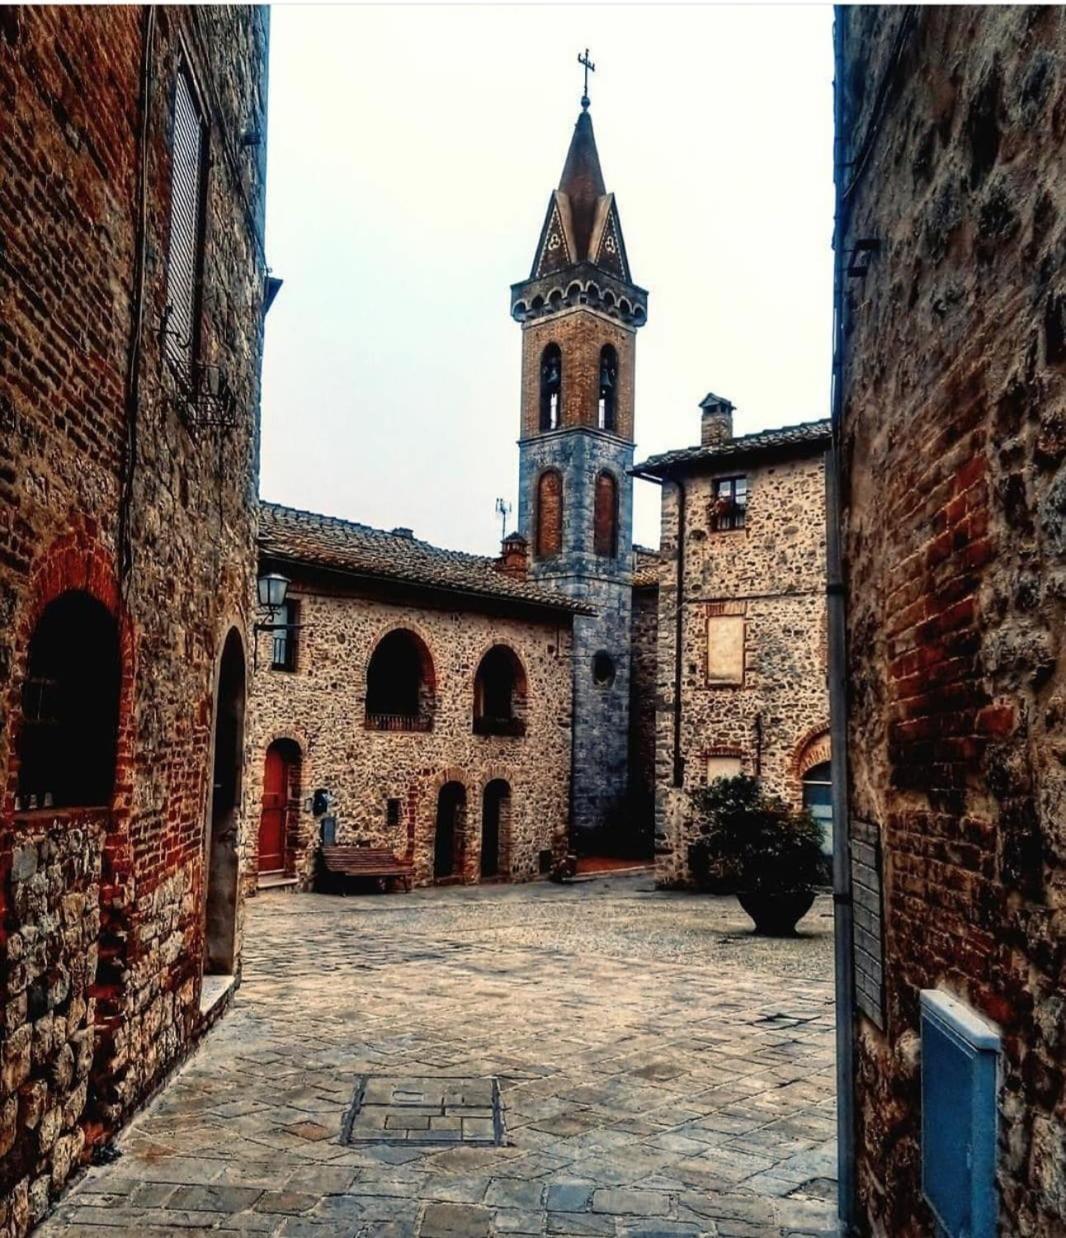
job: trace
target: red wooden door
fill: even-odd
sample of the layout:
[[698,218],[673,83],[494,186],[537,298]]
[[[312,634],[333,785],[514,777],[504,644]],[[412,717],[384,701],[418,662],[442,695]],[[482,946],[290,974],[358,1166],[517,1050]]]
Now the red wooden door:
[[285,843],[290,775],[289,763],[277,746],[273,745],[266,752],[261,818],[259,836],[258,871],[264,873],[283,871],[285,867]]

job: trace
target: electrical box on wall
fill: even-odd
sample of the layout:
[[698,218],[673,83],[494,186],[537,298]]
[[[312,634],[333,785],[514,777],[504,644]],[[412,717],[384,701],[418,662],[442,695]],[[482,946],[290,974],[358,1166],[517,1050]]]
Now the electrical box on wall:
[[997,1231],[996,1152],[1000,1038],[999,1029],[961,1001],[939,990],[921,991],[922,1164],[923,1192],[947,1238],[995,1238]]

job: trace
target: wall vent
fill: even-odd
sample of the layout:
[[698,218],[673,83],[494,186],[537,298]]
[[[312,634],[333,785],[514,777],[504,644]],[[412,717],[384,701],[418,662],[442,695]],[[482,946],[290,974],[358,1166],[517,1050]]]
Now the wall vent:
[[939,990],[921,991],[922,1169],[923,1193],[947,1238],[996,1238],[998,1213],[995,1181],[998,1072],[1000,1036],[995,1026],[958,1000]]

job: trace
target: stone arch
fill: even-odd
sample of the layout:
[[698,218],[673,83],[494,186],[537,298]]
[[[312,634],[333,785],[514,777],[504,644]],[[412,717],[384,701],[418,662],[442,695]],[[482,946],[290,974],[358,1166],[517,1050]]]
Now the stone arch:
[[808,730],[794,748],[791,763],[791,775],[797,783],[801,782],[807,771],[814,766],[828,762],[831,758],[830,733],[828,723],[823,723]]
[[432,731],[436,707],[437,682],[435,662],[428,639],[413,623],[395,622],[379,633],[372,645],[364,673],[364,724],[367,730],[390,731]]
[[505,642],[494,642],[484,649],[478,659],[473,679],[473,717],[475,734],[520,736],[525,734],[528,705],[528,678],[523,661],[513,647]]

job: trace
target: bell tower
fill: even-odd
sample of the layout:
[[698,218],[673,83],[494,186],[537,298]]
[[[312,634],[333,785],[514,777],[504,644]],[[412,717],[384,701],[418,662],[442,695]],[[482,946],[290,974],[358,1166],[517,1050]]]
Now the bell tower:
[[572,823],[575,832],[609,826],[627,791],[632,564],[632,482],[636,332],[647,318],[647,292],[632,281],[616,202],[603,180],[587,97],[585,93],[557,189],[551,193],[529,277],[511,288],[511,314],[522,327],[520,466],[518,523],[531,548],[530,576],[587,603],[596,612],[575,622]]

